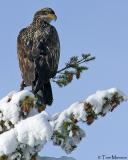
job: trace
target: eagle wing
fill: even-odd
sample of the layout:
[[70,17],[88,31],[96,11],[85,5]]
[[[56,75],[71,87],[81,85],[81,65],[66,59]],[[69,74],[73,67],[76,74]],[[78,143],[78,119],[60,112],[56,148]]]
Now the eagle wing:
[[52,78],[56,75],[58,68],[59,61],[60,57],[60,43],[58,34],[55,28],[54,28],[52,32],[53,35],[54,33],[53,39],[52,40],[54,44],[55,42],[54,46],[56,47],[52,48],[51,47],[52,52],[51,56],[52,62],[52,66],[51,64],[53,72]]
[[[58,67],[60,55],[60,43],[57,31],[56,31],[55,27],[51,26],[50,25],[49,35],[48,33],[47,39],[44,39],[42,36],[41,39],[39,42],[39,47],[40,47],[42,51],[38,51],[41,53],[42,53],[43,57],[45,54],[46,61],[50,71],[50,77],[48,78],[52,78],[56,75]],[[44,40],[43,42],[41,41]],[[43,50],[43,54],[42,52]]]
[[[22,77],[24,81],[27,86],[32,85],[33,81],[35,81],[39,75],[38,76],[37,71],[38,73],[35,61],[38,63],[42,63],[40,62],[44,60],[44,56],[46,61],[50,72],[49,77],[50,78],[54,77],[57,71],[58,67],[59,60],[60,54],[60,44],[58,34],[56,30],[53,26],[49,25],[48,27],[43,28],[40,30],[33,31],[30,27],[29,29],[29,27],[22,30],[21,31],[18,37],[17,44],[18,56],[19,60],[19,64],[22,75]],[[43,72],[43,71],[44,70],[40,71]]]
[[21,30],[18,36],[17,41],[17,52],[19,61],[19,65],[21,72],[21,74],[26,86],[32,85],[31,84],[31,83],[35,78],[35,72],[33,60],[30,58],[32,46],[32,41],[31,37],[29,33],[29,28],[25,28]]
[[18,36],[17,41],[17,52],[19,61],[19,65],[21,72],[21,74],[26,86],[32,85],[31,84],[32,82],[35,78],[35,68],[34,63],[31,57],[30,58],[32,46],[33,41],[32,43],[32,39],[31,37],[33,36],[30,36],[30,30],[29,28],[25,28],[21,30]]

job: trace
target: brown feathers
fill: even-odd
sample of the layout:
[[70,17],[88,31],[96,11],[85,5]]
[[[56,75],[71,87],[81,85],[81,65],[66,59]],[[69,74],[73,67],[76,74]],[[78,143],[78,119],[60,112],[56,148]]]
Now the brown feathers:
[[[19,34],[17,41],[17,48],[18,52],[19,64],[22,75],[22,77],[26,85],[27,86],[32,85],[33,81],[37,78],[38,70],[36,69],[35,60],[39,59],[40,61],[44,59],[47,61],[47,64],[50,70],[50,75],[49,79],[55,76],[56,72],[57,72],[59,60],[60,52],[60,45],[58,35],[56,30],[53,26],[46,22],[41,19],[37,18],[38,19],[34,20],[32,24],[26,28],[22,29]],[[40,58],[41,57],[44,57],[41,60]]]

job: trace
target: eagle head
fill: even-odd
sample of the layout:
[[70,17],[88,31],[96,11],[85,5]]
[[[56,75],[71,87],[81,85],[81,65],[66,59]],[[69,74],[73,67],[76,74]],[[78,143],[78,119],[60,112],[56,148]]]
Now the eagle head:
[[38,19],[43,20],[49,23],[53,20],[56,20],[57,18],[57,17],[54,11],[50,8],[44,8],[40,10],[35,13],[34,18],[34,19]]

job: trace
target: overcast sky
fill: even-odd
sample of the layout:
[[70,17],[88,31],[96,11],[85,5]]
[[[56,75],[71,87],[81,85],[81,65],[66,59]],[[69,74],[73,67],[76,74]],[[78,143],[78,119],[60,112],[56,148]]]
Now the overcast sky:
[[[0,68],[0,97],[2,97],[12,90],[19,90],[19,86],[21,79],[17,58],[16,39],[19,31],[24,27],[30,24],[34,13],[38,10],[44,7],[50,7],[54,9],[58,17],[58,20],[52,24],[57,28],[60,38],[61,44],[61,55],[59,68],[63,67],[70,57],[74,55],[80,56],[83,53],[92,53],[92,55],[96,56],[96,60],[88,64],[90,69],[85,73],[82,76],[80,80],[76,80],[70,85],[64,88],[60,88],[54,84],[52,84],[53,88],[54,100],[53,106],[49,107],[47,111],[52,114],[61,111],[75,101],[84,99],[89,95],[100,89],[105,89],[113,87],[116,87],[122,90],[126,93],[128,93],[128,72],[127,74],[128,66],[128,0],[59,0],[23,0],[19,1],[15,0],[11,1],[5,0],[0,2]],[[98,155],[103,155],[109,156],[113,155],[122,156],[128,156],[128,139],[127,141],[128,129],[127,125],[128,119],[128,103],[124,103],[112,113],[108,114],[105,118],[101,118],[89,127],[82,123],[82,125],[86,132],[87,136],[70,156],[75,158],[78,160],[97,160]],[[66,155],[59,147],[55,147],[49,144],[42,150],[41,155],[58,157]]]

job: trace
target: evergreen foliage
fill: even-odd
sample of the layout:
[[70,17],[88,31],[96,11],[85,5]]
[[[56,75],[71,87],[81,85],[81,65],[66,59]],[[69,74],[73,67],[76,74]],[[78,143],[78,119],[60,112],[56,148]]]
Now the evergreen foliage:
[[68,84],[72,82],[73,78],[79,79],[81,77],[81,73],[82,73],[87,70],[88,70],[88,66],[87,68],[86,63],[91,61],[95,59],[95,57],[94,57],[90,54],[82,54],[81,58],[77,57],[79,56],[74,56],[70,58],[69,62],[68,62],[64,65],[67,65],[63,68],[59,70],[58,69],[57,75],[53,78],[53,82],[55,82],[59,87],[63,87],[68,85]]

